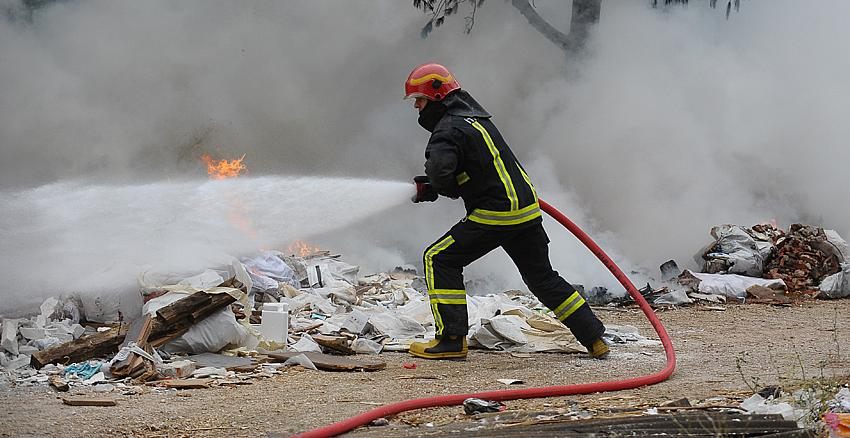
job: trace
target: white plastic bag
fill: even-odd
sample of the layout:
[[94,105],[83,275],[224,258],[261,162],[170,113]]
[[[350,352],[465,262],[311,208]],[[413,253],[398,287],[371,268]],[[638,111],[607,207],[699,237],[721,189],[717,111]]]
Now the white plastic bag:
[[760,278],[762,274],[764,260],[769,254],[773,246],[772,242],[757,240],[741,226],[725,224],[711,228],[711,234],[717,241],[700,257],[705,260],[704,271],[709,273],[726,272],[733,274],[741,274]]
[[[170,352],[187,352],[192,353],[217,352],[229,344],[241,344],[247,337],[247,330],[235,320],[235,316],[229,306],[227,306],[190,327],[188,331],[178,338],[164,345],[163,350]],[[187,294],[178,292],[169,292],[161,296],[150,300],[143,307],[143,314],[149,314],[154,315],[158,309],[188,296]]]
[[840,271],[823,279],[819,287],[821,293],[818,297],[831,299],[844,298],[850,296],[850,264],[842,262]]
[[273,289],[277,291],[279,282],[286,283],[296,288],[300,286],[295,273],[279,256],[280,253],[275,251],[266,251],[258,255],[251,257],[244,257],[240,259],[251,279],[253,284],[253,290],[260,292]]
[[371,354],[379,354],[383,348],[382,344],[368,339],[362,338],[357,338],[352,342],[351,347],[354,351],[358,353]]
[[698,288],[698,292],[709,294],[723,295],[742,300],[746,297],[748,288],[754,285],[758,285],[773,289],[784,289],[787,287],[782,279],[767,279],[757,278],[733,274],[714,274],[696,273],[685,270],[700,281]]

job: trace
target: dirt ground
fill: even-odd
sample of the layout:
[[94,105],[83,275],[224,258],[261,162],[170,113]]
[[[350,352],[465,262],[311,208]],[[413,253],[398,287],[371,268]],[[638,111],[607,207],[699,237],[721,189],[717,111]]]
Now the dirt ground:
[[[522,388],[572,384],[635,377],[662,369],[665,356],[660,346],[641,347],[633,344],[617,344],[607,361],[592,360],[577,354],[536,354],[522,358],[505,353],[473,351],[465,362],[417,361],[403,353],[385,353],[378,356],[387,362],[386,370],[375,372],[338,373],[290,369],[277,376],[254,380],[252,385],[163,392],[146,386],[141,394],[125,395],[118,391],[95,395],[90,388],[72,388],[70,392],[108,397],[118,401],[113,407],[76,407],[63,405],[59,393],[46,386],[28,387],[0,386],[0,436],[82,436],[88,438],[122,436],[166,437],[224,437],[295,433],[338,421],[386,403],[434,395],[508,389],[497,378],[523,379]],[[621,392],[506,402],[508,411],[544,411],[575,406],[617,408],[641,408],[684,397],[696,402],[713,396],[732,404],[751,393],[747,387],[779,384],[788,387],[813,378],[850,376],[850,300],[809,302],[797,307],[777,307],[766,305],[729,305],[724,312],[697,307],[658,312],[675,345],[679,366],[670,380],[654,386]],[[409,435],[426,428],[465,420],[461,406],[409,412],[390,419],[390,425],[354,431],[355,436],[392,431],[391,435]],[[637,326],[644,336],[657,338],[638,308],[623,311],[599,311],[600,317],[609,324]],[[405,361],[417,364],[415,370],[402,367]]]

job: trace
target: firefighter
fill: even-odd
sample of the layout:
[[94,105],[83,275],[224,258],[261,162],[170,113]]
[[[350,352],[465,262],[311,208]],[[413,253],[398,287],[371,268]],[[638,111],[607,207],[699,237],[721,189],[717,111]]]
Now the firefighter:
[[413,202],[435,201],[441,195],[454,199],[463,198],[467,215],[425,250],[423,259],[430,304],[436,327],[435,340],[410,344],[410,354],[427,359],[465,359],[467,352],[468,315],[462,268],[500,246],[516,265],[528,289],[567,326],[592,357],[601,359],[608,355],[609,348],[602,338],[604,327],[579,292],[551,267],[548,252],[549,239],[544,229],[536,192],[531,180],[491,120],[491,115],[462,88],[447,68],[439,64],[429,63],[414,68],[405,82],[405,99],[414,99],[414,106],[419,112],[418,123],[431,133],[425,152],[425,175],[414,177],[417,189]]

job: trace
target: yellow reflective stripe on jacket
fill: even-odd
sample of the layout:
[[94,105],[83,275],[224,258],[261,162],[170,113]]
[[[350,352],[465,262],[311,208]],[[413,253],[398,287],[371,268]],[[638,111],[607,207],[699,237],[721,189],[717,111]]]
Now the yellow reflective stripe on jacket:
[[456,176],[456,178],[458,185],[462,185],[470,180],[469,176],[466,172],[462,172]]
[[499,152],[485,128],[476,120],[472,119],[466,119],[472,126],[481,133],[490,152],[493,157],[493,161],[498,175],[505,187],[506,194],[510,202],[510,210],[515,210],[519,209],[519,203],[517,195],[510,176],[501,157]]
[[434,288],[434,280],[433,257],[440,252],[444,250],[454,242],[453,236],[449,235],[434,245],[425,252],[426,285],[429,291]]
[[440,289],[428,290],[429,299],[432,304],[455,304],[466,305],[466,290]]
[[535,202],[538,200],[536,190],[530,180],[530,179],[526,173],[520,165],[517,166],[523,177],[526,182],[530,188],[533,194]]
[[586,302],[581,295],[575,290],[568,298],[555,309],[553,311],[557,319],[564,321]]
[[512,211],[496,211],[481,209],[475,209],[469,214],[468,219],[474,222],[489,225],[514,225],[524,223],[534,219],[540,217],[541,213],[538,202],[534,203],[520,210]]

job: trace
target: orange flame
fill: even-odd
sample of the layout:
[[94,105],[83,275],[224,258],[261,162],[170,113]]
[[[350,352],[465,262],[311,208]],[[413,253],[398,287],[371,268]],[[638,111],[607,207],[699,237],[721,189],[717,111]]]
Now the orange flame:
[[288,249],[288,253],[299,256],[300,257],[304,257],[315,254],[321,251],[319,247],[311,245],[303,241],[299,240],[289,245]]
[[216,160],[208,154],[203,154],[200,158],[206,165],[209,178],[218,180],[236,177],[247,168],[243,162],[245,157],[244,153],[239,159],[230,160],[224,159],[220,160]]

